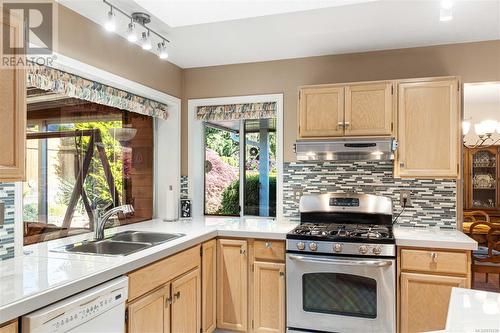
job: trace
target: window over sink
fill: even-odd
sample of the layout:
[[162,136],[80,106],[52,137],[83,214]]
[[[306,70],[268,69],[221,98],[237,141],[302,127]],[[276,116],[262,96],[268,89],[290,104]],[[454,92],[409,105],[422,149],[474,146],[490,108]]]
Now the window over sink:
[[116,218],[109,226],[127,224],[151,219],[153,214],[153,174],[154,130],[152,117],[90,102],[35,88],[28,88],[27,127],[26,179],[23,185],[23,201],[24,245],[93,231],[93,209],[104,209],[124,204],[132,204],[135,210],[133,214]]

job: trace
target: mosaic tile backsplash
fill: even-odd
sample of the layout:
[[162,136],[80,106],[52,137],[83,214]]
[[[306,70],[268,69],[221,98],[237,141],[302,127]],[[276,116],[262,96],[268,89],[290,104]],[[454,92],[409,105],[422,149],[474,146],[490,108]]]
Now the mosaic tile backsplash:
[[405,190],[410,191],[411,206],[407,206],[397,222],[403,225],[423,227],[436,226],[447,228],[456,228],[456,180],[393,179],[393,163],[388,161],[364,162],[298,162],[284,163],[284,176],[283,183],[284,197],[283,202],[284,216],[293,219],[298,219],[298,198],[295,193],[302,193],[306,194],[332,192],[346,192],[351,191],[370,194],[376,194],[391,197],[393,201],[393,211],[395,216],[401,210],[400,201],[400,191]]
[[180,191],[180,195],[181,199],[186,198],[188,198],[188,176],[181,176]]
[[14,204],[15,188],[13,183],[0,183],[0,201],[5,204],[4,219],[3,225],[0,225],[0,260],[11,258],[14,256]]

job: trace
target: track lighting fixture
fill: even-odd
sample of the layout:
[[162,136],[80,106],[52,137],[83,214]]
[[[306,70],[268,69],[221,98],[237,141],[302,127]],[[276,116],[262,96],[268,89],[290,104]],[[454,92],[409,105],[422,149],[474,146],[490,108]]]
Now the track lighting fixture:
[[168,54],[165,41],[160,42],[158,45],[159,58],[164,60],[168,58]]
[[149,29],[147,32],[143,32],[142,35],[141,41],[142,49],[145,50],[150,50],[152,49],[152,45],[151,43]]
[[128,25],[127,34],[127,40],[132,43],[136,42],[138,39],[137,34],[135,30],[135,25],[132,20],[131,21]]
[[116,22],[115,15],[113,11],[113,7],[111,5],[108,13],[107,14],[107,19],[105,25],[105,29],[109,32],[114,32],[116,28]]
[[153,45],[159,41],[157,51],[158,57],[161,59],[168,59],[167,45],[170,41],[162,35],[150,28],[149,24],[151,21],[151,17],[149,14],[142,12],[136,12],[129,14],[111,3],[107,0],[103,0],[103,3],[110,7],[109,11],[107,14],[107,18],[104,24],[105,29],[111,32],[116,31],[116,21],[115,12],[122,15],[130,20],[127,29],[122,30],[129,42],[134,43],[138,42],[144,50],[149,51],[153,49]]

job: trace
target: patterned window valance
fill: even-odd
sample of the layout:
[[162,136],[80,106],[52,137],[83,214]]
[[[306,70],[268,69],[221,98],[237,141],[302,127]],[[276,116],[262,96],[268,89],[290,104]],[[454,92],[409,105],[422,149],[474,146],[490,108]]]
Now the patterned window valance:
[[235,104],[225,105],[201,106],[197,108],[197,119],[206,121],[211,120],[221,121],[222,120],[256,119],[276,118],[277,102],[267,102],[265,103],[255,103]]
[[53,68],[31,64],[27,74],[28,86],[63,94],[69,97],[76,98],[128,111],[159,118],[166,119],[168,116],[167,105],[159,102],[129,93],[125,91],[108,86],[101,83],[89,80],[76,75],[61,71]]

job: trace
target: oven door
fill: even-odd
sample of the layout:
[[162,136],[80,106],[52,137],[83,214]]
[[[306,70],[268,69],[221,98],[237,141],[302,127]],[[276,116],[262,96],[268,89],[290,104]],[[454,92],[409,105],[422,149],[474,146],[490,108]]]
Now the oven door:
[[395,260],[388,259],[356,258],[342,258],[329,256],[303,255],[287,253],[286,261],[287,287],[287,325],[290,330],[296,329],[332,332],[395,332]]

